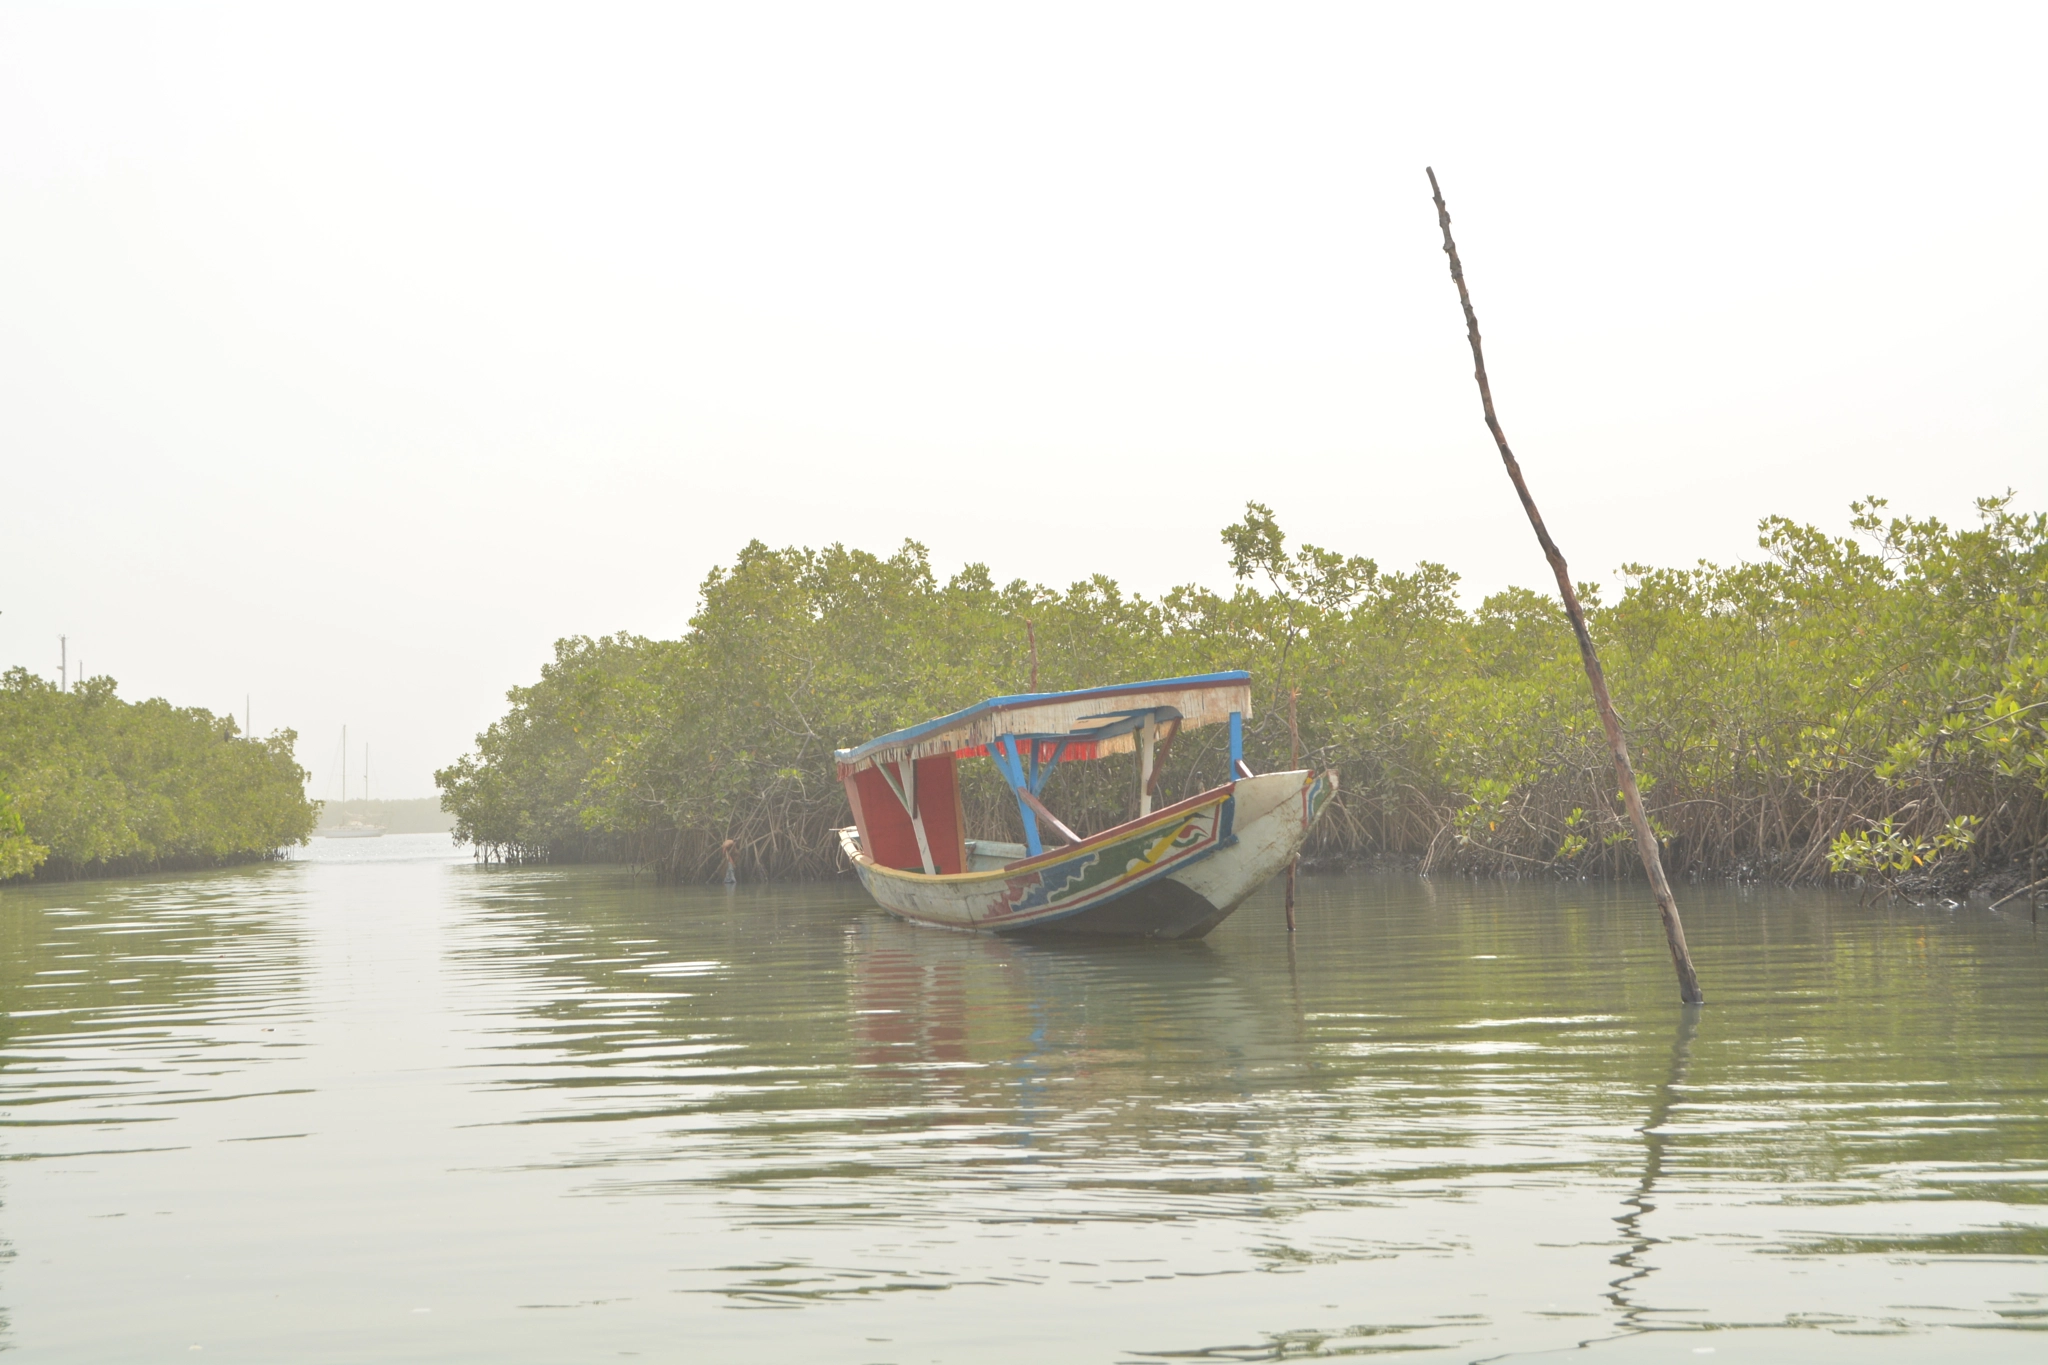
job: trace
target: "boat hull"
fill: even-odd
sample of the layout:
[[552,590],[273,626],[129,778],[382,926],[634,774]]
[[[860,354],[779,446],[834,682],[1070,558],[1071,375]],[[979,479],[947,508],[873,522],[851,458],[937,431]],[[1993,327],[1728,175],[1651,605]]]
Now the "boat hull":
[[1336,788],[1335,774],[1297,771],[1241,779],[1074,845],[991,869],[951,875],[931,875],[880,866],[862,852],[855,830],[841,830],[842,846],[871,896],[888,912],[920,925],[993,933],[1053,933],[1177,939],[1203,937],[1292,860]]

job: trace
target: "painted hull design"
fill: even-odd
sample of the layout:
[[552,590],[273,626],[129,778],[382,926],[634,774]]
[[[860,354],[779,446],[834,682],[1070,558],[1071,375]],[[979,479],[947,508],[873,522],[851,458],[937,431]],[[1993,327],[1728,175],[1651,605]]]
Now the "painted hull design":
[[[1200,938],[1288,865],[1336,789],[1335,774],[1295,771],[1241,779],[1074,844],[1039,855],[955,874],[926,874],[878,865],[862,851],[856,829],[840,830],[842,847],[869,893],[885,910],[914,923],[983,932],[1091,933],[1160,938]],[[1003,853],[1023,853],[1016,845],[975,845],[975,863],[993,862]]]

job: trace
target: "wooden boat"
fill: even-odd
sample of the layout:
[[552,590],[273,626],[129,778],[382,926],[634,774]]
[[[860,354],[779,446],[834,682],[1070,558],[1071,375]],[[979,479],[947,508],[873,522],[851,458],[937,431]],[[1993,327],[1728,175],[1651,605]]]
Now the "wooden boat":
[[[1337,787],[1335,772],[1293,771],[1254,775],[1242,758],[1243,723],[1250,714],[1249,674],[1236,671],[1074,691],[1001,697],[835,754],[856,824],[837,832],[867,892],[886,910],[916,924],[986,932],[1053,931],[1178,939],[1204,936],[1291,861]],[[1062,823],[1043,799],[1047,780],[1060,763],[1137,754],[1137,818],[1084,837]],[[1217,723],[1228,725],[1228,781],[1186,799],[1154,810],[1157,761],[1181,732]],[[1024,844],[967,838],[958,781],[959,760],[989,758],[1017,800]]]

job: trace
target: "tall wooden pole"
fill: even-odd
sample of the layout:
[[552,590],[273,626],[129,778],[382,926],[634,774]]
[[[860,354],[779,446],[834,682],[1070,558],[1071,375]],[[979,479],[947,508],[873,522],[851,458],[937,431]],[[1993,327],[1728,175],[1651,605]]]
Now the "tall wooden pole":
[[1464,313],[1486,425],[1495,440],[1506,470],[1553,572],[1580,650],[1582,661],[1607,738],[1638,849],[1660,913],[1683,1002],[1697,1005],[1705,999],[1689,954],[1679,913],[1663,868],[1657,843],[1645,814],[1620,723],[1605,682],[1604,674],[1565,560],[1547,530],[1496,415],[1485,366],[1480,331],[1451,231],[1451,220],[1432,168],[1426,168],[1454,281]]
[[[1295,903],[1299,857],[1299,853],[1288,865],[1285,883],[1285,911],[1287,928],[1290,935],[1296,931]],[[1300,769],[1300,745],[1297,720],[1298,687],[1291,687],[1288,692],[1288,720],[1290,736],[1291,769]]]

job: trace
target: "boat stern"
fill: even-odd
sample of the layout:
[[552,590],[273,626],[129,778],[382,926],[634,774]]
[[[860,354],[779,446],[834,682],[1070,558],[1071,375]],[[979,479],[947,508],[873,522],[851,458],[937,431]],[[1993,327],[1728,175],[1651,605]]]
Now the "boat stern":
[[1338,790],[1335,771],[1297,770],[1243,778],[1233,784],[1231,833],[1211,854],[1099,907],[1043,926],[1045,932],[1134,936],[1161,939],[1198,939],[1206,935],[1285,868],[1298,854],[1309,833]]

